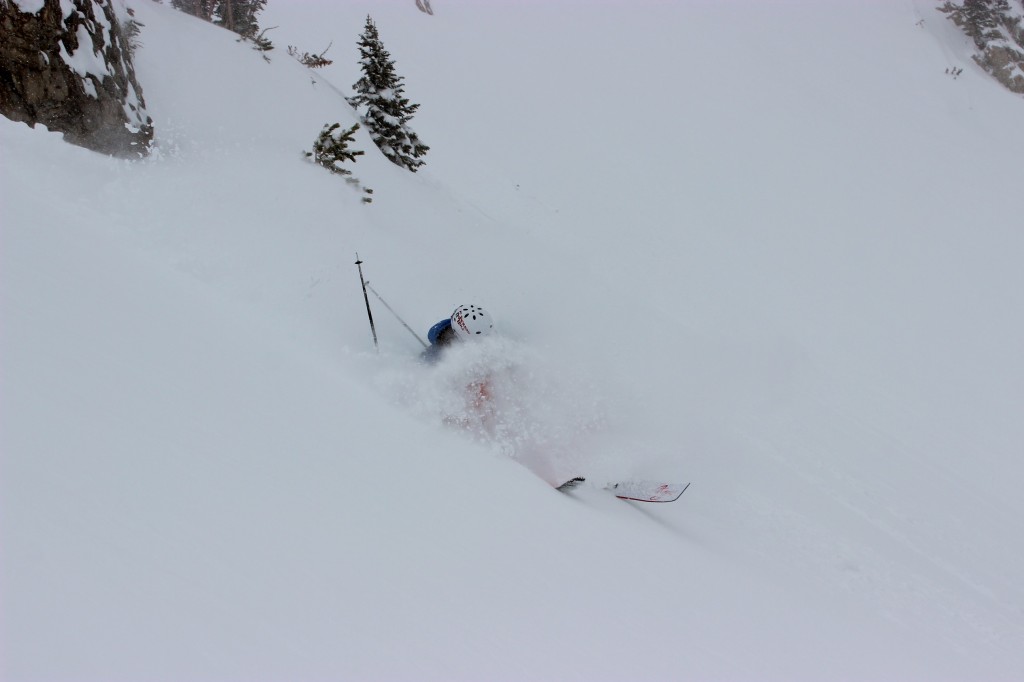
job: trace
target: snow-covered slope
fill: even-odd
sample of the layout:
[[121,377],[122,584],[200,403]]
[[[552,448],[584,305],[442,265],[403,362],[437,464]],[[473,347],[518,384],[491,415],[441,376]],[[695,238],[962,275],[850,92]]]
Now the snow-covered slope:
[[[270,64],[229,34],[157,3],[133,2],[144,29],[136,66],[157,131],[158,153],[143,163],[118,162],[62,143],[57,135],[0,119],[0,382],[0,585],[4,680],[360,679],[1018,679],[1024,676],[1024,515],[1020,497],[1024,348],[1018,173],[1024,142],[1010,134],[1024,105],[969,62],[969,46],[925,0],[834,3],[484,3],[434,0],[434,17],[405,2],[271,2],[262,20],[277,45]],[[325,122],[355,123],[343,96],[357,77],[355,41],[369,12],[420,110],[411,124],[432,149],[422,172],[410,175],[382,159],[361,131],[355,175],[376,192],[373,204],[301,157]],[[483,304],[498,317],[503,337],[432,369],[417,363],[418,342],[373,298],[382,352],[374,354],[354,261],[358,250],[371,285],[421,334],[460,302]],[[679,503],[642,507],[615,500],[595,486],[562,496],[542,480],[579,473],[598,483],[632,477],[695,481]],[[480,367],[490,366],[503,414],[496,437],[480,439],[441,423],[460,408],[461,388]],[[319,52],[333,39],[331,68],[312,73],[285,55],[286,45]]]

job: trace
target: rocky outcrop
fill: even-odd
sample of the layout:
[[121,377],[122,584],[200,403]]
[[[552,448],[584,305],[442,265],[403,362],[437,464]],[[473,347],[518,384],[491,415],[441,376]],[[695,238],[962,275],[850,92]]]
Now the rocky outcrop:
[[11,119],[33,125],[39,123],[52,130],[63,132],[67,141],[108,154],[138,158],[148,153],[153,131],[131,60],[131,50],[125,24],[129,18],[117,0],[0,0],[0,113]]
[[944,13],[972,40],[980,52],[972,57],[978,64],[1006,87],[1016,93],[1024,94],[1024,20],[1024,0],[947,0],[938,10]]
[[1024,94],[1024,50],[1009,44],[990,44],[984,48],[981,54],[974,57],[976,61],[1006,87],[1016,93]]

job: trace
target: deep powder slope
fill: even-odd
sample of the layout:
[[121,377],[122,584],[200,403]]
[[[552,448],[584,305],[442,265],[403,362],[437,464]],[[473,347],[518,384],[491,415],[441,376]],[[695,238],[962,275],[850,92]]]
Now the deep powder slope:
[[[157,131],[157,152],[133,165],[62,144],[57,135],[0,119],[0,381],[1,677],[14,680],[349,679],[1014,679],[1024,676],[1024,556],[1019,495],[1024,326],[1015,174],[1024,143],[1007,134],[1024,105],[971,65],[965,43],[926,2],[810,3],[486,3],[435,0],[433,17],[404,2],[271,2],[262,20],[277,45],[270,63],[226,32],[155,3],[132,3],[144,28],[136,66]],[[302,158],[324,123],[357,121],[343,98],[357,77],[355,40],[369,12],[420,110],[411,125],[432,148],[423,171],[412,175],[383,160],[361,130],[355,175],[375,192],[374,204]],[[356,250],[373,285],[420,334],[458,303],[477,302],[497,314],[502,337],[427,368],[416,361],[419,345],[373,298],[382,350],[374,354],[354,264]],[[467,414],[462,387],[486,367],[498,391],[499,427],[484,437],[442,423]],[[695,481],[679,503],[639,506],[615,500],[598,485],[627,476]],[[286,45],[317,52],[333,40],[331,67],[313,73],[286,56]],[[544,482],[579,472],[598,484],[563,496]]]

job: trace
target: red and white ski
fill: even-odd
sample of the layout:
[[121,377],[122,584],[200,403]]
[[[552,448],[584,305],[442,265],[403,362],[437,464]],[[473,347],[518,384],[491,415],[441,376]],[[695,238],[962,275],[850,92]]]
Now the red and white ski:
[[689,487],[690,483],[680,484],[663,483],[647,481],[626,481],[628,482],[611,483],[605,487],[619,498],[633,501],[665,503],[677,500]]
[[[676,501],[686,490],[691,483],[681,484],[664,483],[647,481],[626,481],[617,483],[609,483],[605,488],[621,499],[642,502],[652,502],[663,503]],[[584,477],[574,477],[557,486],[556,489],[563,492],[570,491],[586,481]]]

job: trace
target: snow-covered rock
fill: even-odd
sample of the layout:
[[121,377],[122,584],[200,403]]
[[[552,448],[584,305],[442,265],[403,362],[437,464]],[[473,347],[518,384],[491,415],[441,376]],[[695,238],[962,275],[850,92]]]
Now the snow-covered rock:
[[9,118],[63,132],[68,141],[95,150],[120,156],[145,156],[152,137],[152,126],[132,64],[129,31],[131,16],[119,0],[25,0],[15,3],[0,3],[0,25],[4,38],[0,46],[0,111]]

